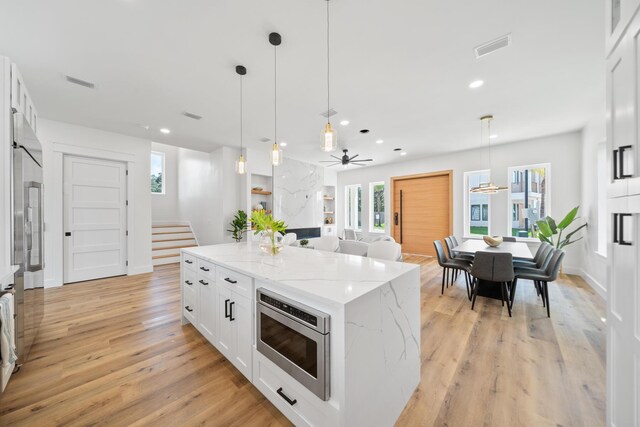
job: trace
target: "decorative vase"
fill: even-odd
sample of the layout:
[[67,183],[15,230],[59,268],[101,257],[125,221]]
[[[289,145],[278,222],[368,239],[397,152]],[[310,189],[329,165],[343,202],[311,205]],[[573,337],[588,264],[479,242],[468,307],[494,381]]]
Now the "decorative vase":
[[283,240],[283,236],[279,233],[271,231],[265,231],[262,235],[259,242],[259,247],[265,254],[269,255],[274,256],[281,252],[284,247]]
[[503,238],[499,236],[492,237],[490,236],[483,236],[483,239],[485,243],[491,247],[496,247],[501,246],[499,245],[503,243]]

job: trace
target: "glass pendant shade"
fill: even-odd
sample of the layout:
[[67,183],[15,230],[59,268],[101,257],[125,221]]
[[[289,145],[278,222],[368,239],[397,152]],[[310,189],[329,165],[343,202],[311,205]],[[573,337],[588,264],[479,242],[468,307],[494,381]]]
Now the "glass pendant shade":
[[490,194],[494,194],[500,191],[507,190],[508,188],[509,187],[504,187],[498,186],[492,182],[488,182],[490,183],[480,183],[479,186],[471,188],[470,191],[471,193]]
[[235,164],[235,169],[236,173],[241,174],[243,174],[247,173],[247,162],[243,155],[241,154]]
[[337,134],[330,123],[327,123],[322,134],[322,144],[321,149],[326,152],[333,152],[337,150]]
[[277,143],[274,143],[271,152],[271,162],[273,166],[278,166],[283,163],[282,162],[282,151]]

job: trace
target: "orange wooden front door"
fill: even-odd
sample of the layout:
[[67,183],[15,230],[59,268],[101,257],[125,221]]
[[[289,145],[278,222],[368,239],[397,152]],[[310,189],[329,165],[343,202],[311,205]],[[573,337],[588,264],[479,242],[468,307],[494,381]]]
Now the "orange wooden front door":
[[428,255],[435,256],[433,240],[442,240],[447,236],[451,235],[452,225],[451,205],[452,199],[452,171],[447,171],[421,175],[392,178],[393,186],[393,210],[392,215],[393,235],[397,242],[401,244],[403,253]]

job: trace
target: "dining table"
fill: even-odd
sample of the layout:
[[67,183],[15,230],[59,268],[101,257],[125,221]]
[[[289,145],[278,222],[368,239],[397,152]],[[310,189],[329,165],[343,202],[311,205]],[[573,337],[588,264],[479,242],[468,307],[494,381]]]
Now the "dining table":
[[[469,239],[451,249],[460,254],[473,255],[477,252],[511,253],[513,258],[532,260],[533,256],[527,244],[523,242],[502,242],[498,247],[492,247],[488,245],[481,239]],[[499,286],[494,286],[490,283],[480,280],[478,284],[478,295],[498,300],[502,299],[500,288]]]

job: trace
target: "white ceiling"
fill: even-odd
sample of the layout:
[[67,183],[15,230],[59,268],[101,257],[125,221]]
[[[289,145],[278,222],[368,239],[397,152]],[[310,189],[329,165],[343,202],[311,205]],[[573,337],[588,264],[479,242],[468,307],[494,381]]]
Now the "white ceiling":
[[[55,0],[0,0],[0,55],[10,56],[20,67],[41,116],[209,152],[218,145],[239,145],[239,88],[234,66],[241,63],[249,69],[245,81],[245,140],[250,147],[264,147],[261,137],[273,138],[273,48],[266,39],[270,31],[280,32],[284,41],[278,49],[279,139],[287,142],[286,154],[295,158],[317,161],[328,159],[318,148],[325,119],[320,114],[326,107],[325,0]],[[494,113],[495,144],[581,129],[594,114],[604,110],[604,6],[598,1],[570,0],[490,0],[478,1],[394,0],[333,0],[331,4],[332,25],[332,107],[339,113],[331,119],[339,132],[339,147],[375,160],[374,165],[401,159],[392,149],[400,146],[408,152],[407,159],[476,147],[479,143],[479,115]],[[512,32],[513,46],[477,61],[473,47]],[[97,83],[95,91],[74,85],[64,80],[64,74]],[[200,122],[180,116],[184,110],[204,116]],[[467,85],[478,78],[486,82],[480,89],[470,90]],[[163,126],[173,130],[167,137],[158,131]],[[352,122],[347,128],[337,125],[343,118]],[[364,127],[372,131],[364,137],[357,132]],[[138,125],[150,125],[148,132]]]

